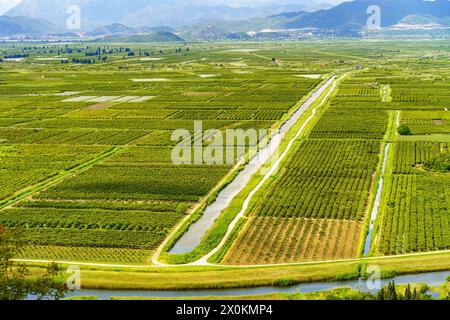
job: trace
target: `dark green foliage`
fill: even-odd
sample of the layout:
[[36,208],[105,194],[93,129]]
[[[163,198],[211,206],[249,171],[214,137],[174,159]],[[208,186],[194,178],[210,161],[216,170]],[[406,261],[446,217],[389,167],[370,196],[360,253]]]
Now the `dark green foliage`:
[[376,295],[377,300],[391,301],[406,300],[428,300],[432,298],[427,294],[429,289],[427,286],[423,286],[418,290],[416,286],[412,291],[411,285],[408,284],[402,293],[395,284],[395,282],[391,282],[386,286],[381,289]]
[[446,173],[450,172],[450,154],[445,154],[433,159],[429,161],[425,164],[425,168],[431,171],[435,171],[439,172]]
[[0,300],[23,300],[31,295],[40,300],[45,298],[58,300],[63,298],[67,290],[66,284],[60,279],[61,271],[58,265],[53,263],[48,266],[44,275],[40,277],[30,277],[27,267],[24,265],[14,263],[12,260],[22,249],[24,244],[23,234],[21,230],[17,228],[6,228],[0,225]]
[[171,212],[154,212],[123,210],[83,209],[43,208],[18,208],[5,210],[0,217],[0,222],[10,227],[22,226],[25,231],[23,238],[30,243],[38,245],[52,245],[118,248],[141,248],[152,249],[162,240],[176,223],[181,219],[183,215]]
[[275,286],[280,287],[287,287],[292,286],[296,284],[296,281],[292,279],[278,279],[274,284]]
[[360,219],[363,214],[369,192],[372,175],[376,168],[379,158],[380,143],[373,141],[326,141],[311,140],[300,144],[283,171],[274,183],[270,190],[260,202],[256,210],[257,214],[265,216],[326,218],[351,219]]
[[339,104],[337,106],[324,114],[320,119],[318,123],[314,128],[311,134],[311,138],[326,139],[382,139],[386,132],[388,120],[386,111],[362,109],[339,109]]
[[394,175],[386,181],[388,185],[386,192],[388,199],[388,205],[382,210],[383,218],[381,226],[378,250],[385,254],[398,254],[414,252],[423,252],[450,248],[450,210],[450,187],[447,176],[433,175],[415,174],[417,175]]
[[400,124],[400,126],[398,128],[398,133],[403,136],[407,136],[412,135],[412,132],[410,128],[405,124]]

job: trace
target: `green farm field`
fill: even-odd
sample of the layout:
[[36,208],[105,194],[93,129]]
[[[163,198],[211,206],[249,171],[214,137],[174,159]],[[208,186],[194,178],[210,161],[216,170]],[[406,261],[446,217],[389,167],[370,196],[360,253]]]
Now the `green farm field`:
[[[351,273],[367,257],[381,264],[392,257],[434,255],[423,263],[398,266],[390,260],[399,273],[426,271],[449,270],[450,228],[450,61],[448,41],[330,41],[301,42],[133,44],[83,43],[57,44],[0,43],[0,56],[25,55],[21,60],[0,62],[0,225],[21,228],[27,245],[17,258],[30,263],[50,261],[83,263],[88,286],[97,289],[191,289],[186,278],[190,269],[202,273],[200,287],[272,285],[278,280],[269,275],[274,270],[282,270],[297,281],[332,280]],[[195,140],[195,122],[202,121],[203,130],[216,129],[220,134],[229,129],[276,131],[310,97],[328,81],[332,84],[310,106],[286,134],[280,144],[281,154],[292,144],[276,173],[267,179],[263,173],[256,173],[201,238],[201,242],[192,253],[176,254],[170,252],[176,243],[202,215],[206,206],[214,202],[220,190],[230,183],[248,161],[224,164],[174,164],[171,153],[178,142],[171,137],[178,128],[192,134],[191,142],[205,148],[214,144],[210,139]],[[152,274],[121,270],[113,282],[114,270],[94,270],[97,264],[108,264],[119,269],[123,267],[170,269],[171,277],[180,283],[180,287],[170,288]],[[311,267],[305,277],[298,275],[307,263],[325,263],[325,270]],[[258,267],[265,268],[263,274],[244,281],[244,276]],[[194,263],[194,267],[182,266],[178,275],[174,264]],[[247,209],[239,216],[246,198],[250,201]],[[228,276],[221,282],[212,279],[223,274]],[[375,198],[380,189],[381,201],[378,208]],[[89,63],[79,63],[79,59],[89,59]]]
[[[0,223],[9,227],[21,226],[30,247],[22,253],[22,257],[62,260],[141,263],[148,262],[152,251],[156,249],[170,232],[232,169],[233,165],[173,165],[170,152],[176,142],[171,139],[174,129],[194,130],[194,120],[202,121],[203,129],[273,128],[280,125],[301,98],[318,85],[324,72],[333,70],[333,66],[319,72],[318,67],[309,61],[304,71],[289,67],[281,68],[271,63],[273,50],[262,48],[259,55],[235,53],[227,46],[182,46],[180,53],[177,46],[103,46],[91,45],[7,46],[0,48],[3,55],[26,53],[29,58],[17,63],[1,63],[0,94],[0,153],[2,178],[0,196],[1,211]],[[71,61],[97,51],[108,60],[93,59],[91,64],[66,63],[43,58],[57,56]],[[303,77],[302,73],[318,73],[318,79]],[[136,52],[135,58],[127,56],[130,51]],[[294,61],[294,56],[287,55],[288,59]]]

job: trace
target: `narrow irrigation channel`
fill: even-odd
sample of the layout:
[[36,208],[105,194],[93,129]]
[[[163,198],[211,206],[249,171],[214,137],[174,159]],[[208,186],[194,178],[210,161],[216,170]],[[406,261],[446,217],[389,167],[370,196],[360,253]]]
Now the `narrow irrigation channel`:
[[378,185],[378,189],[375,200],[371,215],[370,225],[369,227],[369,231],[366,238],[365,243],[363,255],[366,256],[370,253],[372,244],[373,232],[376,221],[379,211],[383,192],[384,182],[384,177],[386,170],[389,154],[391,144],[387,143],[385,147],[384,153],[384,157],[382,167],[382,169]]
[[279,287],[271,286],[251,288],[221,289],[196,290],[178,291],[150,291],[120,290],[116,291],[112,290],[77,290],[68,294],[67,298],[79,296],[94,296],[102,300],[108,300],[114,297],[126,297],[130,298],[135,297],[152,298],[159,299],[163,298],[172,299],[215,297],[219,298],[251,296],[282,293],[289,294],[318,292],[332,290],[337,288],[348,287],[358,291],[375,293],[382,287],[393,281],[398,285],[414,284],[419,283],[427,284],[429,286],[438,286],[443,284],[450,275],[450,270],[443,272],[434,272],[410,275],[403,275],[388,279],[381,279],[378,284],[371,280],[367,281],[362,279],[356,280],[327,282],[305,283],[287,287]]
[[204,235],[210,228],[223,210],[227,208],[235,197],[243,190],[250,180],[257,172],[264,165],[269,161],[278,149],[284,135],[297,123],[300,118],[309,108],[336,80],[336,76],[333,76],[316,91],[312,94],[282,126],[279,132],[273,136],[271,140],[266,147],[262,148],[258,153],[235,178],[230,184],[219,193],[215,201],[206,208],[202,216],[197,222],[190,226],[189,230],[179,239],[170,251],[171,254],[181,254],[191,252],[200,242]]

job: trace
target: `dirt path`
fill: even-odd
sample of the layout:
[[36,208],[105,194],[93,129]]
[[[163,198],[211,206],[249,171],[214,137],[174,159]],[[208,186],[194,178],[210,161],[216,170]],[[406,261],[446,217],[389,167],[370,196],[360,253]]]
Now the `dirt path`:
[[[375,260],[402,259],[401,258],[425,256],[448,253],[450,253],[450,250],[445,250],[441,251],[436,251],[421,253],[416,253],[400,255],[394,255],[373,257],[332,260],[312,261],[296,263],[271,264],[259,265],[247,265],[243,266],[235,265],[208,264],[208,266],[224,268],[239,269],[250,269],[272,267],[280,267],[314,265],[348,262],[368,261]],[[43,263],[41,264],[55,263],[65,265],[71,265],[91,267],[123,268],[124,269],[148,269],[159,268],[162,266],[154,265],[129,265],[113,264],[91,263],[71,261],[34,260],[29,259],[13,259],[13,261],[23,263]],[[188,265],[173,265],[164,267],[179,268],[184,268]]]

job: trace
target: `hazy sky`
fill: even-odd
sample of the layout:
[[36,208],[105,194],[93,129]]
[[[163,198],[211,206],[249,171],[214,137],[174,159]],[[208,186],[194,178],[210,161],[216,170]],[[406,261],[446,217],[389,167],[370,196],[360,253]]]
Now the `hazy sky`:
[[14,6],[22,0],[0,0],[0,14],[2,14]]
[[[310,1],[311,0],[281,0],[283,1],[277,0],[213,0],[212,2],[219,2],[230,5],[235,6],[258,5],[262,5],[275,2],[280,3],[280,2],[287,3],[298,3]],[[4,13],[18,3],[23,0],[0,0],[0,15]],[[351,0],[324,0],[319,2],[325,2],[333,4],[338,4],[347,1]],[[54,0],[57,1],[59,0]]]

